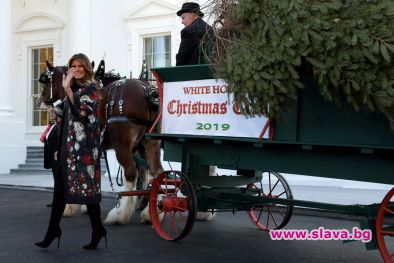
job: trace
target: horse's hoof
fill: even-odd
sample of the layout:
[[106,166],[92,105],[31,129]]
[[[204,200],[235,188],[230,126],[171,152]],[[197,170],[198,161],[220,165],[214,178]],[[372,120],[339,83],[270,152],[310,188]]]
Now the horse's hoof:
[[87,208],[87,206],[85,205],[81,205],[81,213],[83,214],[87,214],[88,213]]
[[196,220],[201,221],[211,221],[216,215],[215,211],[214,213],[210,212],[198,212],[196,216]]
[[66,206],[63,213],[63,217],[73,217],[75,214],[76,210],[76,206],[71,204],[66,204]]
[[108,214],[105,220],[104,219],[104,224],[109,225],[123,225],[129,222],[131,216],[126,216],[121,210],[117,208],[113,208]]
[[108,216],[104,221],[103,223],[106,225],[116,225],[116,221],[113,220],[108,218]]
[[141,218],[140,221],[141,224],[151,224],[150,218],[149,211],[148,207],[146,207],[141,211],[140,218]]

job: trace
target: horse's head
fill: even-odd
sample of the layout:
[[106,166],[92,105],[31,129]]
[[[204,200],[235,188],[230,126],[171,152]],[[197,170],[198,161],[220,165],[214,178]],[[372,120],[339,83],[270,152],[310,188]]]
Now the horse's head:
[[67,73],[67,66],[58,66],[54,67],[46,60],[47,70],[40,75],[39,82],[43,84],[43,88],[40,96],[37,102],[39,107],[43,109],[50,105],[54,102],[60,99],[61,101],[65,97],[65,93],[62,87],[62,76]]

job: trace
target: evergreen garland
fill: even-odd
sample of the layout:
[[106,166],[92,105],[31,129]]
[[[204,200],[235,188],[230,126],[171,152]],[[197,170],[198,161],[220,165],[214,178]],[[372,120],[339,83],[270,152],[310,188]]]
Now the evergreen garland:
[[394,130],[394,71],[392,60],[394,53],[394,6],[391,0],[295,0],[289,1],[267,0],[243,0],[236,3],[232,9],[224,13],[224,21],[231,21],[233,39],[226,42],[224,55],[218,51],[219,57],[214,58],[214,67],[219,77],[226,79],[229,85],[229,90],[234,93],[235,100],[246,114],[254,112],[267,114],[271,117],[278,116],[288,110],[298,91],[303,85],[300,79],[300,68],[309,67],[320,88],[321,94],[325,99],[339,103],[349,103],[357,111],[379,112],[385,115],[391,126]]

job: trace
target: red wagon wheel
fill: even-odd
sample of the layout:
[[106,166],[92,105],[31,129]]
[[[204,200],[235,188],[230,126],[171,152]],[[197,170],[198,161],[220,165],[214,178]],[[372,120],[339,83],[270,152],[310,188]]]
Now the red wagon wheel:
[[149,210],[152,224],[158,235],[165,240],[174,241],[179,240],[186,236],[192,229],[195,221],[197,206],[197,201],[193,186],[187,176],[181,172],[177,171],[165,171],[156,178],[150,191]]
[[[256,206],[249,209],[248,212],[249,217],[254,224],[259,228],[266,231],[283,228],[287,224],[290,219],[292,215],[293,209],[293,205],[287,205],[272,204],[266,205]],[[261,181],[257,183],[247,185],[247,189],[251,189],[256,191],[256,195],[264,197],[275,198],[289,199],[293,199],[291,191],[288,184],[282,175],[278,173],[274,172],[268,172],[264,173]]]
[[394,246],[389,247],[388,244],[393,244],[394,236],[394,200],[392,200],[394,193],[394,188],[392,188],[384,198],[380,206],[377,214],[376,225],[376,236],[379,249],[381,254],[383,258],[386,263],[393,262],[394,252]]

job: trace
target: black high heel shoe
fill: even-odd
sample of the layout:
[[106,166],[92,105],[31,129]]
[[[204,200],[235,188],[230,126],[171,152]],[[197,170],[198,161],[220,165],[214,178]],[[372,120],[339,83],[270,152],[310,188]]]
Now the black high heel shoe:
[[51,233],[47,234],[42,242],[39,242],[35,243],[35,245],[41,248],[48,248],[53,241],[54,240],[57,238],[58,238],[58,242],[57,247],[58,249],[60,245],[60,240],[62,233],[63,232],[59,229],[60,230],[55,231],[55,233]]
[[92,250],[97,248],[98,245],[103,237],[104,237],[106,249],[107,247],[107,233],[106,229],[103,228],[101,233],[100,233],[96,236],[92,237],[91,243],[82,247],[85,249]]

